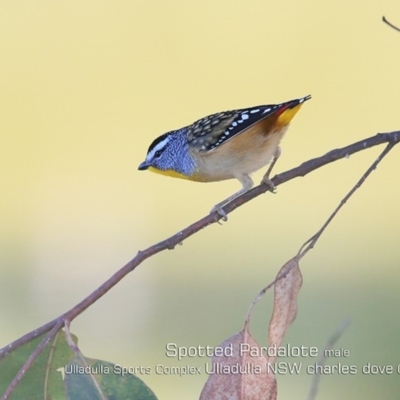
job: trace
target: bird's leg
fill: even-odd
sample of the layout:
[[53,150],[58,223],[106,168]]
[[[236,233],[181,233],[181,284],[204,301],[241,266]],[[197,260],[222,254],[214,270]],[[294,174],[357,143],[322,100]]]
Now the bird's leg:
[[273,183],[270,178],[270,176],[271,172],[282,152],[281,148],[278,146],[274,154],[273,159],[267,171],[263,177],[261,181],[261,183],[263,183],[267,185],[272,193],[276,193],[276,189]]
[[243,175],[239,177],[236,178],[242,183],[243,188],[227,198],[213,207],[210,213],[216,212],[220,215],[221,215],[223,220],[227,222],[227,215],[223,209],[222,207],[226,205],[252,188],[253,184],[254,184],[253,181],[249,175]]

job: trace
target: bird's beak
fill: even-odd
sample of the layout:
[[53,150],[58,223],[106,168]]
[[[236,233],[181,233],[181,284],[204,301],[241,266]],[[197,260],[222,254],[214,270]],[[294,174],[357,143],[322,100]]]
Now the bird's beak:
[[149,168],[150,164],[149,164],[145,161],[143,162],[139,165],[138,170],[147,170]]

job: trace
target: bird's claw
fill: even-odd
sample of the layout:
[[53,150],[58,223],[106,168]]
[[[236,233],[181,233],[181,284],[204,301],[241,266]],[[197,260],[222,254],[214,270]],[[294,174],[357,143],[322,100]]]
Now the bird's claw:
[[213,208],[210,213],[212,213],[216,212],[221,216],[223,221],[227,221],[228,219],[227,215],[223,209],[222,207],[217,205],[218,206],[213,207]]
[[266,174],[262,179],[261,183],[267,185],[269,190],[270,191],[275,194],[277,193],[277,190],[271,179],[270,179]]

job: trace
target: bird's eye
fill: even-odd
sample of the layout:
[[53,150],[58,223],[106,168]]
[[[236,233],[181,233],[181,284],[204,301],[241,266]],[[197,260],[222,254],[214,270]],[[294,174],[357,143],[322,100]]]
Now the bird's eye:
[[155,158],[160,158],[160,157],[162,153],[162,152],[163,151],[159,150],[155,152],[154,157]]

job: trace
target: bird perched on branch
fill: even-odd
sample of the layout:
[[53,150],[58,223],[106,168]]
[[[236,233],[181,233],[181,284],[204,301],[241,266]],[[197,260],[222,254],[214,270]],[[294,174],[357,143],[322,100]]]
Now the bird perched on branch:
[[[138,170],[149,170],[163,175],[201,182],[211,182],[237,178],[241,183],[243,188],[213,207],[212,212],[217,211],[221,216],[227,217],[222,207],[253,187],[254,183],[249,174],[260,169],[272,161],[271,167],[280,155],[279,144],[290,122],[305,101],[309,100],[312,96],[307,96],[302,98],[288,101],[280,104],[265,105],[216,113],[205,117],[184,128],[168,132],[155,139],[148,149],[146,159],[139,165]],[[273,191],[274,187],[269,177],[272,167],[262,179]]]

